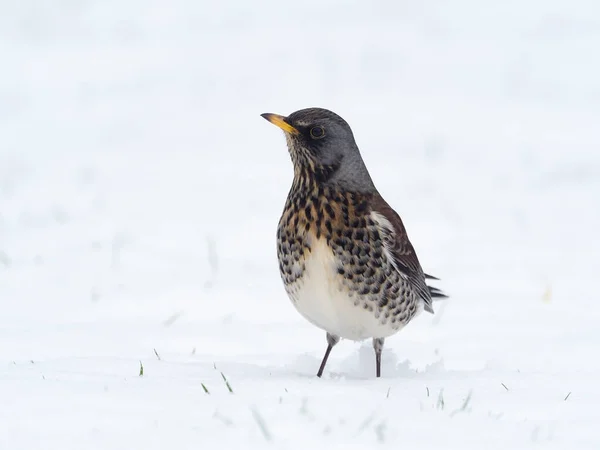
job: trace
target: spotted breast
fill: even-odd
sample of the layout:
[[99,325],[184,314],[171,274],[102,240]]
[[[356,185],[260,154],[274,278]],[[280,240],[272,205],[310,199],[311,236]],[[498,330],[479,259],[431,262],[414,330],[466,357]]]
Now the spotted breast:
[[310,322],[329,333],[351,340],[361,340],[372,337],[383,338],[396,333],[425,306],[408,280],[394,265],[388,243],[391,234],[390,223],[383,213],[373,210],[370,196],[356,193],[336,191],[330,188],[315,185],[309,190],[299,181],[292,188],[279,223],[277,236],[279,267],[286,291],[298,311]]

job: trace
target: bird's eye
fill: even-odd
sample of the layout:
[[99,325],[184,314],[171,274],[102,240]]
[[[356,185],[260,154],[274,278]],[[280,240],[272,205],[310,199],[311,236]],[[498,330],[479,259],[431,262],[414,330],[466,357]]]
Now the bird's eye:
[[316,126],[312,128],[311,127],[310,134],[313,139],[320,139],[324,137],[325,135],[325,131],[322,127],[318,126]]

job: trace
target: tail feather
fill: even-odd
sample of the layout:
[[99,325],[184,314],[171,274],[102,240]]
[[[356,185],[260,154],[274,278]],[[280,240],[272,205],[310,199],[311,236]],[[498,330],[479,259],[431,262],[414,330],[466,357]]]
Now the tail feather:
[[[435,287],[434,287],[427,285],[432,300],[439,300],[449,298],[443,291]],[[439,281],[439,278],[436,277],[425,273],[425,278],[427,279]]]
[[448,296],[439,289],[431,286],[428,286],[429,291],[431,296],[433,300],[436,300],[448,298]]

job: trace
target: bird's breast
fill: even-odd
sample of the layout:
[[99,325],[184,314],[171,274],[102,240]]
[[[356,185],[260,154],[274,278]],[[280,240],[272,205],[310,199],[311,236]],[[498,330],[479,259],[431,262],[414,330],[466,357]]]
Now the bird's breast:
[[288,264],[284,265],[282,275],[286,291],[298,312],[316,326],[328,332],[347,339],[360,340],[372,337],[386,337],[398,331],[400,324],[393,326],[382,310],[367,297],[359,294],[358,289],[350,285],[341,273],[342,264],[324,238],[317,239],[315,235],[310,235],[308,244],[309,250],[305,250],[300,258],[288,258]]
[[414,295],[387,258],[383,251],[381,237],[376,225],[370,218],[363,198],[358,194],[336,192],[323,189],[310,191],[299,189],[290,193],[278,227],[277,250],[281,275],[288,295],[299,312],[313,324],[333,334],[352,340],[360,340],[370,337],[387,337],[400,329],[417,313],[418,305]]

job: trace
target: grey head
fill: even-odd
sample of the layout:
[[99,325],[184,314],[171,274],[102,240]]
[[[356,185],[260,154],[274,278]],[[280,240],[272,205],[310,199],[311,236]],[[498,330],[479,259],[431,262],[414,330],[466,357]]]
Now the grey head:
[[362,158],[350,127],[344,119],[331,111],[320,108],[307,108],[295,112],[286,117],[277,114],[265,113],[260,116],[282,129],[285,133],[288,148],[294,167],[295,177],[306,175],[322,184],[336,186],[343,189],[362,193],[377,192]]

